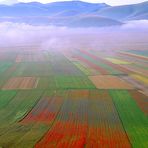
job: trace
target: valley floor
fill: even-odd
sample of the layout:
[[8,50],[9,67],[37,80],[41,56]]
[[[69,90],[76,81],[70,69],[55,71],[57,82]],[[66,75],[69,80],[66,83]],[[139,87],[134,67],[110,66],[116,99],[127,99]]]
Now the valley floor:
[[103,148],[107,147],[114,148],[148,148],[148,60],[148,54],[147,50],[120,50],[112,52],[92,49],[63,49],[59,50],[45,49],[44,50],[33,47],[17,47],[12,50],[9,48],[3,48],[0,52],[0,147],[5,148],[51,148],[55,147],[76,148],[86,147],[91,148]]

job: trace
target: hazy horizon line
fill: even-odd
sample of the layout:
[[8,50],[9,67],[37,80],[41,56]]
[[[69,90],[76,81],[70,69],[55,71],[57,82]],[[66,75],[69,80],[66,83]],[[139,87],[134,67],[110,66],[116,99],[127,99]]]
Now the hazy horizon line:
[[25,2],[21,2],[19,1],[15,3],[10,4],[4,3],[4,1],[1,2],[0,0],[0,6],[1,4],[10,6],[18,3],[27,3],[25,4],[30,3],[34,3],[34,2],[43,4],[47,4],[61,2],[66,2],[70,1],[68,2],[72,1],[70,2],[74,1],[78,1],[87,3],[96,4],[104,4],[102,3],[112,6],[119,6],[130,5],[143,3],[148,2],[147,0],[142,2],[133,3],[129,4],[122,4],[112,5],[108,3],[104,2],[88,2],[84,0],[64,0],[60,1],[56,1],[54,2],[52,1],[53,2],[48,2],[46,3],[37,1]]

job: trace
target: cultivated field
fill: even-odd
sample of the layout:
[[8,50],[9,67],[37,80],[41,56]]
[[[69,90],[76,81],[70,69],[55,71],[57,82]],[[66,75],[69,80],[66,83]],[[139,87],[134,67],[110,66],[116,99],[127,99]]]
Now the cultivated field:
[[111,54],[106,51],[95,49],[84,49],[84,48],[45,50],[39,49],[35,47],[27,48],[23,47],[3,48],[0,49],[0,147],[5,148],[30,148],[34,147],[39,148],[84,148],[82,147],[91,148],[148,148],[148,56],[144,50],[116,50]]

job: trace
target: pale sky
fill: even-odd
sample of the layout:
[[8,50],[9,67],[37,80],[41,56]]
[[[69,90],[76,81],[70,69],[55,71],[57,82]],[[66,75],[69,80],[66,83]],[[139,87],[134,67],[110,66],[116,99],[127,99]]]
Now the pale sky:
[[[102,3],[102,2],[112,5],[116,5],[131,4],[138,3],[146,1],[147,0],[81,0],[83,1],[95,3]],[[7,1],[8,4],[8,1],[11,3],[14,2],[18,1],[21,2],[30,2],[34,1],[44,3],[54,2],[59,1],[69,1],[69,0],[0,0],[0,3],[6,1]]]

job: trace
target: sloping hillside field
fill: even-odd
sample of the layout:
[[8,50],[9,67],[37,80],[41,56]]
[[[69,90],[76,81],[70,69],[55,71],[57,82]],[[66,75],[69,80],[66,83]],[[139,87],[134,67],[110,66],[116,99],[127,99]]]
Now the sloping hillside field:
[[14,51],[8,48],[1,48],[0,53],[0,148],[59,148],[133,148],[148,148],[148,56],[146,51],[130,50],[123,51],[119,50],[111,54],[106,51],[100,51],[93,49],[73,49],[47,50],[16,47]]

